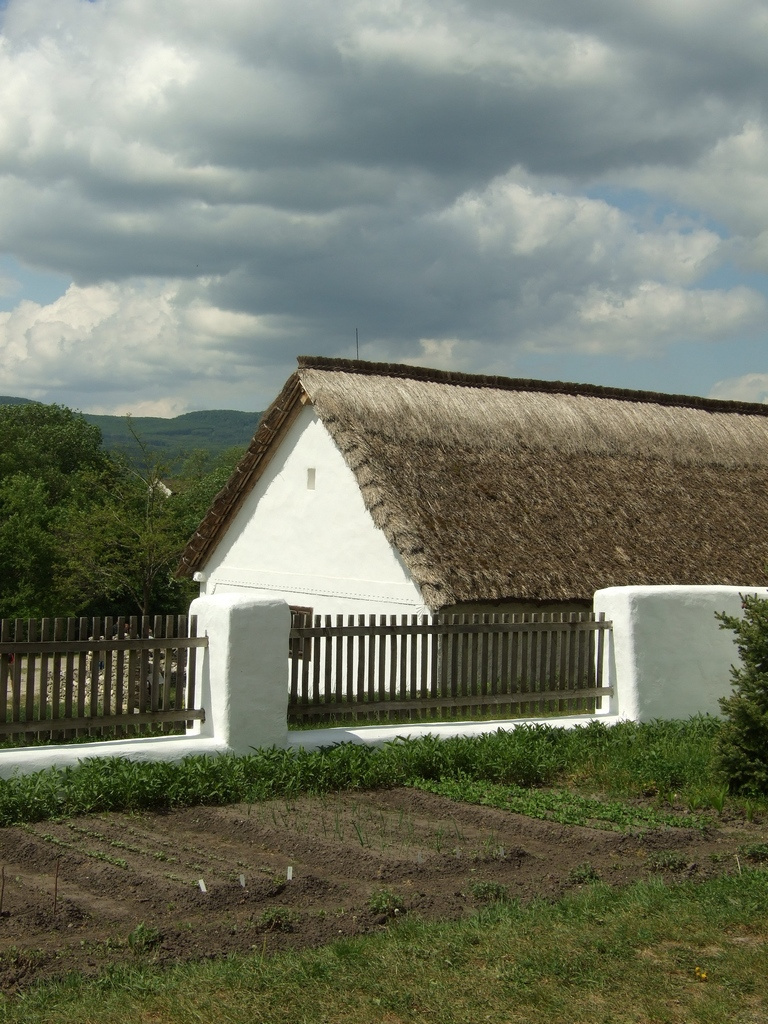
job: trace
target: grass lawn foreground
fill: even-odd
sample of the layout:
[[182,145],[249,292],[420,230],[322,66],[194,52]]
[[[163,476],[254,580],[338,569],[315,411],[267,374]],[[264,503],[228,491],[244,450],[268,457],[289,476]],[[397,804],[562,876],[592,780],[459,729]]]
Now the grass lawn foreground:
[[[714,771],[714,746],[720,725],[715,719],[564,731],[546,726],[469,740],[399,742],[379,749],[339,747],[315,754],[266,751],[216,762],[195,759],[178,766],[101,763],[0,785],[0,823],[20,834],[84,836],[91,846],[112,815],[131,812],[139,825],[164,813],[193,815],[195,806],[242,807],[238,812],[269,829],[265,808],[285,808],[284,828],[297,826],[303,814],[327,815],[328,833],[347,827],[346,842],[358,847],[361,860],[390,856],[392,843],[400,863],[428,846],[436,866],[462,856],[464,896],[474,909],[451,920],[429,918],[385,881],[370,895],[371,935],[350,934],[315,947],[293,948],[272,940],[289,918],[262,919],[247,950],[200,959],[170,965],[160,957],[152,926],[133,921],[122,959],[87,977],[77,973],[27,986],[22,981],[0,1001],[0,1021],[39,1024],[242,1022],[584,1022],[763,1022],[768,1008],[768,808],[765,801],[732,798]],[[483,807],[500,822],[511,815],[545,835],[579,835],[581,843],[624,842],[627,849],[647,846],[640,880],[612,885],[613,877],[597,859],[573,866],[558,889],[546,888],[547,862],[542,858],[542,896],[515,897],[516,865],[508,849],[500,855],[470,838],[470,825]],[[365,818],[366,799],[406,787],[417,801],[441,801],[457,810],[444,823],[451,847],[434,849],[434,823],[427,842],[417,812],[399,821],[417,836],[407,851],[393,823],[389,833],[379,806]],[[695,872],[675,851],[685,849],[686,838],[737,852],[710,856],[706,872]],[[35,952],[5,945],[0,965],[9,968]],[[359,793],[358,817],[341,818],[337,801]],[[114,861],[129,860],[141,844],[126,835],[125,850],[113,849]],[[93,862],[98,871],[127,874],[118,863]],[[10,927],[7,910],[0,927]]]

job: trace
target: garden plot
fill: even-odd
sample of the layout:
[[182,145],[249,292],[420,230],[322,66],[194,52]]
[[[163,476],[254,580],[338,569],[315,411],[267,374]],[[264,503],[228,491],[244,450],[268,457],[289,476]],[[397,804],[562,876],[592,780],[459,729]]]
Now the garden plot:
[[75,969],[94,975],[112,964],[144,958],[166,963],[254,950],[266,955],[279,948],[311,946],[387,928],[400,916],[410,914],[432,919],[465,917],[492,899],[556,898],[566,890],[600,881],[613,885],[657,875],[669,882],[710,877],[768,857],[768,826],[734,817],[708,830],[665,827],[630,833],[556,824],[497,809],[466,804],[410,788],[210,808],[200,807],[161,814],[107,814],[0,829],[0,978],[6,991]]

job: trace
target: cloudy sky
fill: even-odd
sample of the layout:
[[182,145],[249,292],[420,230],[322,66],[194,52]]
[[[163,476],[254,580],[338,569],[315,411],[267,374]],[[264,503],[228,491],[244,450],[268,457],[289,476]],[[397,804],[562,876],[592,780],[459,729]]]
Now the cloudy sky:
[[0,0],[0,393],[63,403],[85,411],[169,415],[200,408],[263,409],[292,370],[298,353],[354,357],[357,327],[360,357],[505,375],[570,380],[759,401],[768,400],[768,6],[761,0],[169,0]]

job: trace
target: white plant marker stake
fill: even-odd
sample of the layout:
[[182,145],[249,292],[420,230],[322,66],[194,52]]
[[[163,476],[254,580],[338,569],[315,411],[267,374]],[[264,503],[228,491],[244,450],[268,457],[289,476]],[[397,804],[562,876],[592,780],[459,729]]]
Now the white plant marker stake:
[[291,881],[293,877],[293,867],[288,865],[286,875],[286,879],[287,881]]
[[246,884],[245,875],[241,873],[239,876],[239,880],[241,887],[245,888]]
[[207,888],[204,879],[200,878],[198,883],[199,885],[200,891],[203,893],[207,893]]

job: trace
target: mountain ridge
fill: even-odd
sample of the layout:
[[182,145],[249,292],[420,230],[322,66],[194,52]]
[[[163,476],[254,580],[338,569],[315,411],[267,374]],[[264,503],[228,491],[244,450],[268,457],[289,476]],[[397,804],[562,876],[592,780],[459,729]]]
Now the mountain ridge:
[[[121,416],[82,413],[83,419],[101,429],[104,447],[111,450],[122,451],[135,456],[137,445],[132,429],[144,445],[154,453],[175,459],[187,452],[202,450],[215,454],[229,448],[247,446],[255,431],[262,413],[220,409],[192,411],[170,418],[142,416]],[[0,396],[0,405],[32,404],[33,400],[11,396]]]

